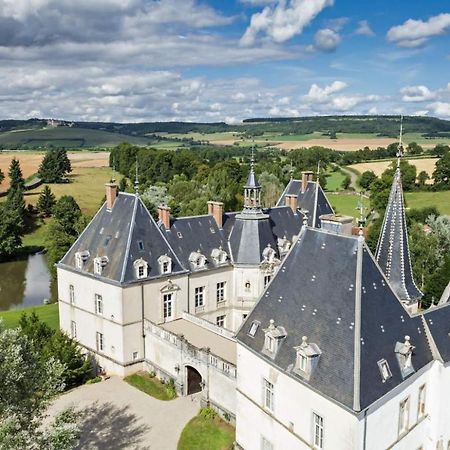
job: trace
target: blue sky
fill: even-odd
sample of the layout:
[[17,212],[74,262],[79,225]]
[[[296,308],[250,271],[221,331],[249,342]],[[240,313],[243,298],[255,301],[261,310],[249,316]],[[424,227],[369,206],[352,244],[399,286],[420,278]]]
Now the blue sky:
[[247,117],[292,116],[327,114],[424,114],[450,119],[450,5],[447,1],[377,0],[368,1],[342,0],[114,0],[14,0],[0,0],[0,118],[52,117],[74,120],[134,121],[173,120],[238,122]]

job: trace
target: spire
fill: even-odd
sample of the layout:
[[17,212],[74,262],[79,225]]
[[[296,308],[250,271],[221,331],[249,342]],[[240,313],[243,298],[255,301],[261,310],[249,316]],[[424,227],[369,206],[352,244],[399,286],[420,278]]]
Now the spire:
[[403,155],[404,150],[403,149],[402,137],[403,133],[403,115],[401,115],[400,126],[399,142],[397,154],[397,168],[401,167],[400,166],[400,159]]
[[391,286],[401,300],[411,305],[418,302],[423,295],[417,287],[413,278],[409,249],[404,200],[401,179],[401,172],[399,164],[401,143],[399,146],[398,166],[395,172],[393,182],[377,247],[376,256],[377,261],[383,271]]
[[313,217],[312,226],[314,229],[316,226],[317,218],[318,198],[320,183],[319,178],[320,180],[320,160],[318,161],[317,170],[317,176],[315,192],[314,203]]
[[136,171],[135,176],[135,180],[134,184],[135,190],[136,195],[139,195],[139,185],[138,168],[138,160],[136,155],[136,166],[135,164]]
[[254,143],[252,149],[252,153],[249,173],[246,184],[244,190],[244,209],[243,213],[249,214],[247,213],[253,214],[262,213],[261,206],[261,186],[257,180],[254,168],[255,164],[254,151]]
[[115,158],[114,156],[113,161],[112,174],[111,179],[111,183],[115,183],[116,182],[115,173],[116,169],[115,162]]

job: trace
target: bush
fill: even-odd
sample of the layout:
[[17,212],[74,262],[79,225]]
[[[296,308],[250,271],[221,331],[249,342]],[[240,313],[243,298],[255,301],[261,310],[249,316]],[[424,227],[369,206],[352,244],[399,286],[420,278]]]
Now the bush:
[[217,415],[217,413],[213,408],[209,407],[205,407],[200,409],[199,416],[206,419],[214,419]]
[[102,381],[102,378],[100,376],[96,376],[98,377],[92,378],[86,381],[86,384],[94,384]]
[[177,394],[176,391],[175,384],[173,379],[170,379],[166,386],[166,391],[167,395],[170,399],[175,398]]

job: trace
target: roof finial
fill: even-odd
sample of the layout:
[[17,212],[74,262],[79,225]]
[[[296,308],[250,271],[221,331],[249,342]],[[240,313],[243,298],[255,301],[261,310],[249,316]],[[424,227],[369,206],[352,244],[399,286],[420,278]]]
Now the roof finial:
[[359,199],[357,209],[359,209],[359,214],[360,212],[359,219],[359,223],[358,225],[359,227],[361,233],[364,226],[365,222],[364,212],[363,193],[361,190],[359,194]]
[[401,115],[400,129],[399,142],[397,154],[397,168],[401,167],[400,166],[400,159],[403,155],[403,145],[402,141],[403,129],[403,115]]
[[252,142],[252,146],[251,161],[251,171],[254,171],[254,167],[255,159],[254,155],[255,147],[255,143],[253,138]]
[[320,166],[321,162],[322,161],[318,160],[317,167],[317,183],[320,184],[319,180],[320,176]]
[[135,184],[134,182],[135,191],[136,195],[139,195],[139,185],[138,168],[138,159],[136,155],[136,160],[135,171],[136,169],[135,178]]

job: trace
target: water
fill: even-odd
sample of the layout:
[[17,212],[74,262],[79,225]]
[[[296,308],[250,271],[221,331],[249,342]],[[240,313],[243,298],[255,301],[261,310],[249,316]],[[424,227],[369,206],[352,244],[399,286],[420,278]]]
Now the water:
[[28,255],[25,259],[8,262],[0,263],[0,311],[38,305],[42,305],[44,299],[49,299],[56,300],[56,290],[53,285],[48,268],[45,254]]

